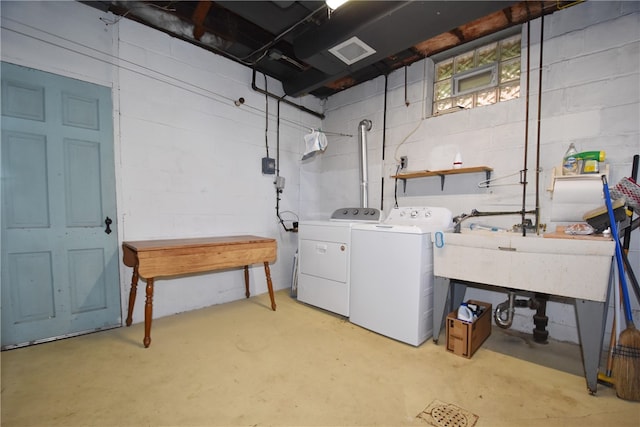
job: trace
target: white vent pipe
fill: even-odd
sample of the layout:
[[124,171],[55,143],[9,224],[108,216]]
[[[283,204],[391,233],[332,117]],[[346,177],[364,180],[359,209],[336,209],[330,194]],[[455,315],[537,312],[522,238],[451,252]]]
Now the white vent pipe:
[[367,150],[367,145],[366,132],[372,129],[372,121],[365,119],[360,122],[358,127],[360,158],[359,165],[361,174],[360,193],[360,207],[368,208],[368,173]]

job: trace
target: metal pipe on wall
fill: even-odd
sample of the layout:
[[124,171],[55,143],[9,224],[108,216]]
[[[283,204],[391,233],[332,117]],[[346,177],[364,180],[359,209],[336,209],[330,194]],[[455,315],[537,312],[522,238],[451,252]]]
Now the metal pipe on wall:
[[364,208],[368,208],[368,176],[367,145],[366,132],[372,129],[372,121],[365,119],[360,122],[358,127],[359,145],[360,154],[359,159],[359,165],[361,174],[360,193],[360,206]]
[[521,172],[522,176],[521,180],[522,188],[522,202],[521,221],[522,235],[526,236],[525,216],[526,206],[526,193],[527,179],[528,157],[528,138],[529,128],[528,124],[529,120],[529,96],[530,92],[529,88],[530,84],[530,52],[531,48],[530,37],[530,22],[527,22],[527,48],[526,65],[527,69],[526,76],[526,84],[525,88],[526,93],[525,100],[525,124],[523,168]]
[[544,13],[542,16],[541,14],[540,33],[539,71],[538,82],[538,94],[537,117],[537,125],[536,158],[536,210],[535,219],[536,233],[540,234],[540,175],[541,170],[540,163],[540,159],[541,139],[540,135],[541,127],[541,112],[542,90],[543,66],[544,17]]
[[325,118],[324,114],[316,112],[301,105],[295,103],[283,98],[287,95],[279,96],[274,94],[264,89],[257,87],[256,82],[256,68],[253,68],[251,88],[255,91],[275,99],[286,104],[296,108],[301,111],[305,112],[321,119]]

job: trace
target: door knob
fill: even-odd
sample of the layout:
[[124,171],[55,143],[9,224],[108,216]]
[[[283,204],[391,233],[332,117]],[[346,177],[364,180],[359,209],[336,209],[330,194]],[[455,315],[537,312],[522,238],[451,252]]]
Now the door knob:
[[112,231],[110,227],[111,223],[112,225],[112,220],[107,216],[104,222],[105,222],[106,226],[105,232],[106,234],[110,234]]

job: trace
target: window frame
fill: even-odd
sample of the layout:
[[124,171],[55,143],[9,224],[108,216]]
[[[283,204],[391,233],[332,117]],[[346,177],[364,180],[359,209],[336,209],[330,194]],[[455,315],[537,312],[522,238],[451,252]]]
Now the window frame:
[[[453,81],[452,88],[452,97],[457,97],[481,91],[490,88],[498,87],[497,79],[498,81],[498,62],[493,63],[457,74],[454,73],[452,77]],[[461,80],[476,76],[485,72],[487,70],[491,70],[490,82],[486,84],[469,89],[460,91],[459,86]]]
[[[523,44],[522,26],[516,26],[442,52],[431,57],[433,66],[432,83],[431,115],[436,116],[456,111],[472,109],[483,106],[493,105],[508,101],[520,99],[522,82],[522,59],[526,48]],[[457,73],[455,65],[456,58],[466,54],[473,53],[474,59],[474,64],[478,62],[477,53],[493,43],[497,43],[497,51],[495,60],[477,67]],[[487,70],[491,70],[491,82],[485,85],[480,85],[472,89],[460,90],[460,85],[464,80],[487,72]],[[519,62],[518,77],[511,80],[501,81],[503,66],[517,58]],[[450,60],[453,68],[449,77],[437,80],[439,71],[438,66],[444,65]],[[478,95],[491,90],[495,91],[495,101],[483,104],[478,102]],[[519,44],[518,55],[514,55],[505,49],[505,41],[507,47],[514,46],[509,44],[509,40],[518,36]],[[448,80],[450,88],[444,98],[437,99],[438,87],[442,87]],[[517,91],[516,95],[510,95],[508,99],[503,98],[503,87],[511,86],[515,88],[517,84]],[[471,97],[471,104],[465,106],[457,103],[463,97]],[[448,107],[444,106],[438,111],[438,105],[449,104]]]

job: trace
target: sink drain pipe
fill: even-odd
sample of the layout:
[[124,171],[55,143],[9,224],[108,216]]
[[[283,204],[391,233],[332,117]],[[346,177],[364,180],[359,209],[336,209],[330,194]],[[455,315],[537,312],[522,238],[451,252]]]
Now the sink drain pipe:
[[527,308],[536,310],[534,317],[534,323],[536,327],[533,331],[533,336],[535,341],[541,343],[547,343],[548,331],[545,330],[548,323],[548,318],[546,315],[546,303],[548,299],[547,295],[536,293],[533,298],[525,299],[516,299],[516,291],[508,291],[508,299],[497,305],[494,315],[496,325],[504,329],[509,329],[512,325],[516,307]]
[[537,305],[536,309],[536,313],[533,317],[535,326],[533,333],[534,341],[540,343],[547,343],[549,333],[546,329],[548,322],[548,317],[546,314],[546,306],[549,296],[545,294],[535,293],[535,300]]
[[512,291],[508,291],[508,300],[497,305],[494,315],[495,323],[500,327],[505,329],[512,327],[513,317],[515,313],[516,293]]

